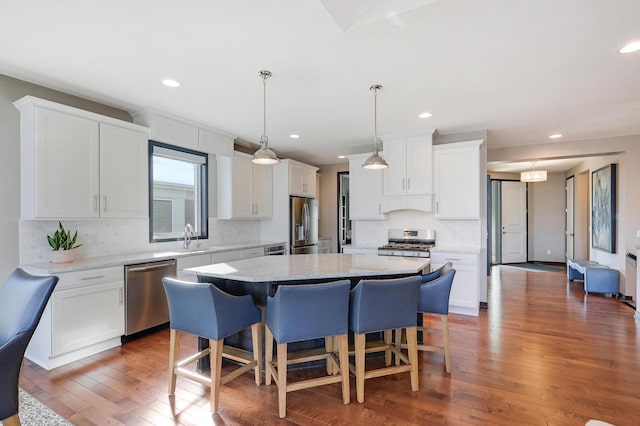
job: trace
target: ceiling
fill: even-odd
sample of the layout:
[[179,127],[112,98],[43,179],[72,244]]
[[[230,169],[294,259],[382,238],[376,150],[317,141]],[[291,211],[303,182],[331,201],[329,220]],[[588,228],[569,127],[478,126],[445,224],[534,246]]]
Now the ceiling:
[[[640,2],[636,0],[481,0],[323,0],[249,0],[237,1],[113,0],[107,1],[65,0],[18,0],[0,2],[0,73],[131,111],[153,107],[225,130],[246,141],[259,142],[263,126],[263,92],[258,70],[269,69],[274,75],[267,82],[267,132],[271,148],[279,154],[317,165],[338,163],[337,155],[370,150],[374,132],[372,83],[385,86],[378,96],[378,133],[383,139],[435,131],[446,135],[487,129],[489,148],[527,145],[640,134],[640,52],[624,55],[617,52],[625,43],[640,39]],[[180,88],[167,88],[160,83],[168,77],[180,81]],[[430,119],[417,118],[425,110],[434,114]],[[548,139],[553,133],[563,133],[562,139]],[[300,134],[300,139],[289,139],[291,133]]]

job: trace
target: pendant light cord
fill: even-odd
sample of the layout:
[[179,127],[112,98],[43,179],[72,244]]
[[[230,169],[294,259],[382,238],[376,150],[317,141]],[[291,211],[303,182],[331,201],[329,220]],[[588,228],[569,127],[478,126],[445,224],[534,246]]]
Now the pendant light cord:
[[263,78],[263,134],[261,137],[261,144],[264,149],[268,148],[268,138],[266,134],[266,79],[271,77],[271,71],[263,70],[258,73]]
[[377,96],[378,90],[382,90],[382,86],[377,84],[378,85],[372,85],[369,89],[374,91],[374,143],[373,150],[375,155],[377,155],[379,151],[378,145],[377,126]]

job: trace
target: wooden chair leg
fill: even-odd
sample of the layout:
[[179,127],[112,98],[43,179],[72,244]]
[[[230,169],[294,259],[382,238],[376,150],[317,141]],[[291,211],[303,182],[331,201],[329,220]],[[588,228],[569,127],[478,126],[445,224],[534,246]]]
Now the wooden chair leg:
[[261,383],[262,356],[262,326],[259,322],[251,326],[252,341],[253,353],[253,357],[257,363],[255,369],[255,382],[258,387]]
[[[334,352],[333,340],[333,336],[327,336],[324,338],[325,344],[325,351],[328,353]],[[327,374],[329,375],[333,375],[336,373],[333,364],[329,358],[327,358],[326,362],[326,366]]]
[[387,348],[385,351],[385,364],[386,366],[390,366],[392,361],[392,354],[390,349],[389,348],[392,344],[392,334],[393,330],[385,330],[384,333],[384,339],[386,346],[387,344]]
[[278,379],[278,392],[279,410],[279,414],[280,418],[284,418],[286,415],[286,405],[287,383],[287,343],[278,343],[277,346]]
[[450,351],[449,332],[448,319],[448,315],[441,315],[441,320],[443,335],[444,348],[445,360],[445,369],[446,373],[451,373],[451,356]]
[[411,365],[410,376],[412,391],[419,391],[418,372],[418,367],[417,344],[417,327],[406,327],[407,342],[409,359]]
[[169,395],[173,395],[175,393],[176,383],[177,376],[175,371],[176,369],[176,364],[178,361],[180,344],[181,336],[181,332],[174,329],[170,329],[170,340],[169,363],[169,380],[168,391]]
[[272,334],[268,327],[265,326],[265,385],[271,385],[272,377],[271,370],[271,366],[273,359],[273,345],[274,339]]
[[356,382],[357,400],[360,404],[364,402],[364,385],[365,377],[364,379],[365,367],[365,334],[358,334],[354,333],[355,353],[356,375]]
[[211,383],[211,390],[210,399],[211,413],[217,413],[218,405],[220,385],[224,339],[216,340],[209,339],[210,351],[210,361]]
[[340,371],[342,378],[342,388],[343,404],[349,404],[350,402],[349,369],[348,346],[348,334],[338,336],[339,343],[339,355]]
[[[401,351],[402,347],[402,329],[395,329],[395,346],[398,351]],[[396,366],[398,366],[402,363],[400,359],[396,354],[395,358],[395,362]]]
[[6,419],[2,420],[2,424],[6,426],[21,426],[21,422],[18,414],[16,414]]

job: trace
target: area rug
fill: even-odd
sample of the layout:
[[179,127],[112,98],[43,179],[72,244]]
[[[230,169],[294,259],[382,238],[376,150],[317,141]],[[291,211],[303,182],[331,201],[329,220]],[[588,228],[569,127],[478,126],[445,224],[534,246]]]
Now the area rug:
[[531,272],[561,272],[566,271],[566,266],[563,264],[556,264],[534,263],[515,263],[511,264],[504,264],[500,266],[505,267],[521,269]]
[[21,388],[19,390],[19,417],[23,426],[72,426],[74,425],[52,410],[40,402]]

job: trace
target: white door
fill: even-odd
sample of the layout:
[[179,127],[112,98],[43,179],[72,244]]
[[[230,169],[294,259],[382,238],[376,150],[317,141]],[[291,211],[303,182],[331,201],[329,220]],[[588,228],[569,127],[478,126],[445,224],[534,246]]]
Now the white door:
[[574,180],[573,176],[566,180],[566,207],[565,211],[566,213],[566,259],[574,259]]
[[518,182],[504,181],[502,184],[502,250],[502,263],[518,263],[527,261],[527,237],[526,233],[527,227],[526,221],[527,217],[526,206],[527,187],[525,182]]

